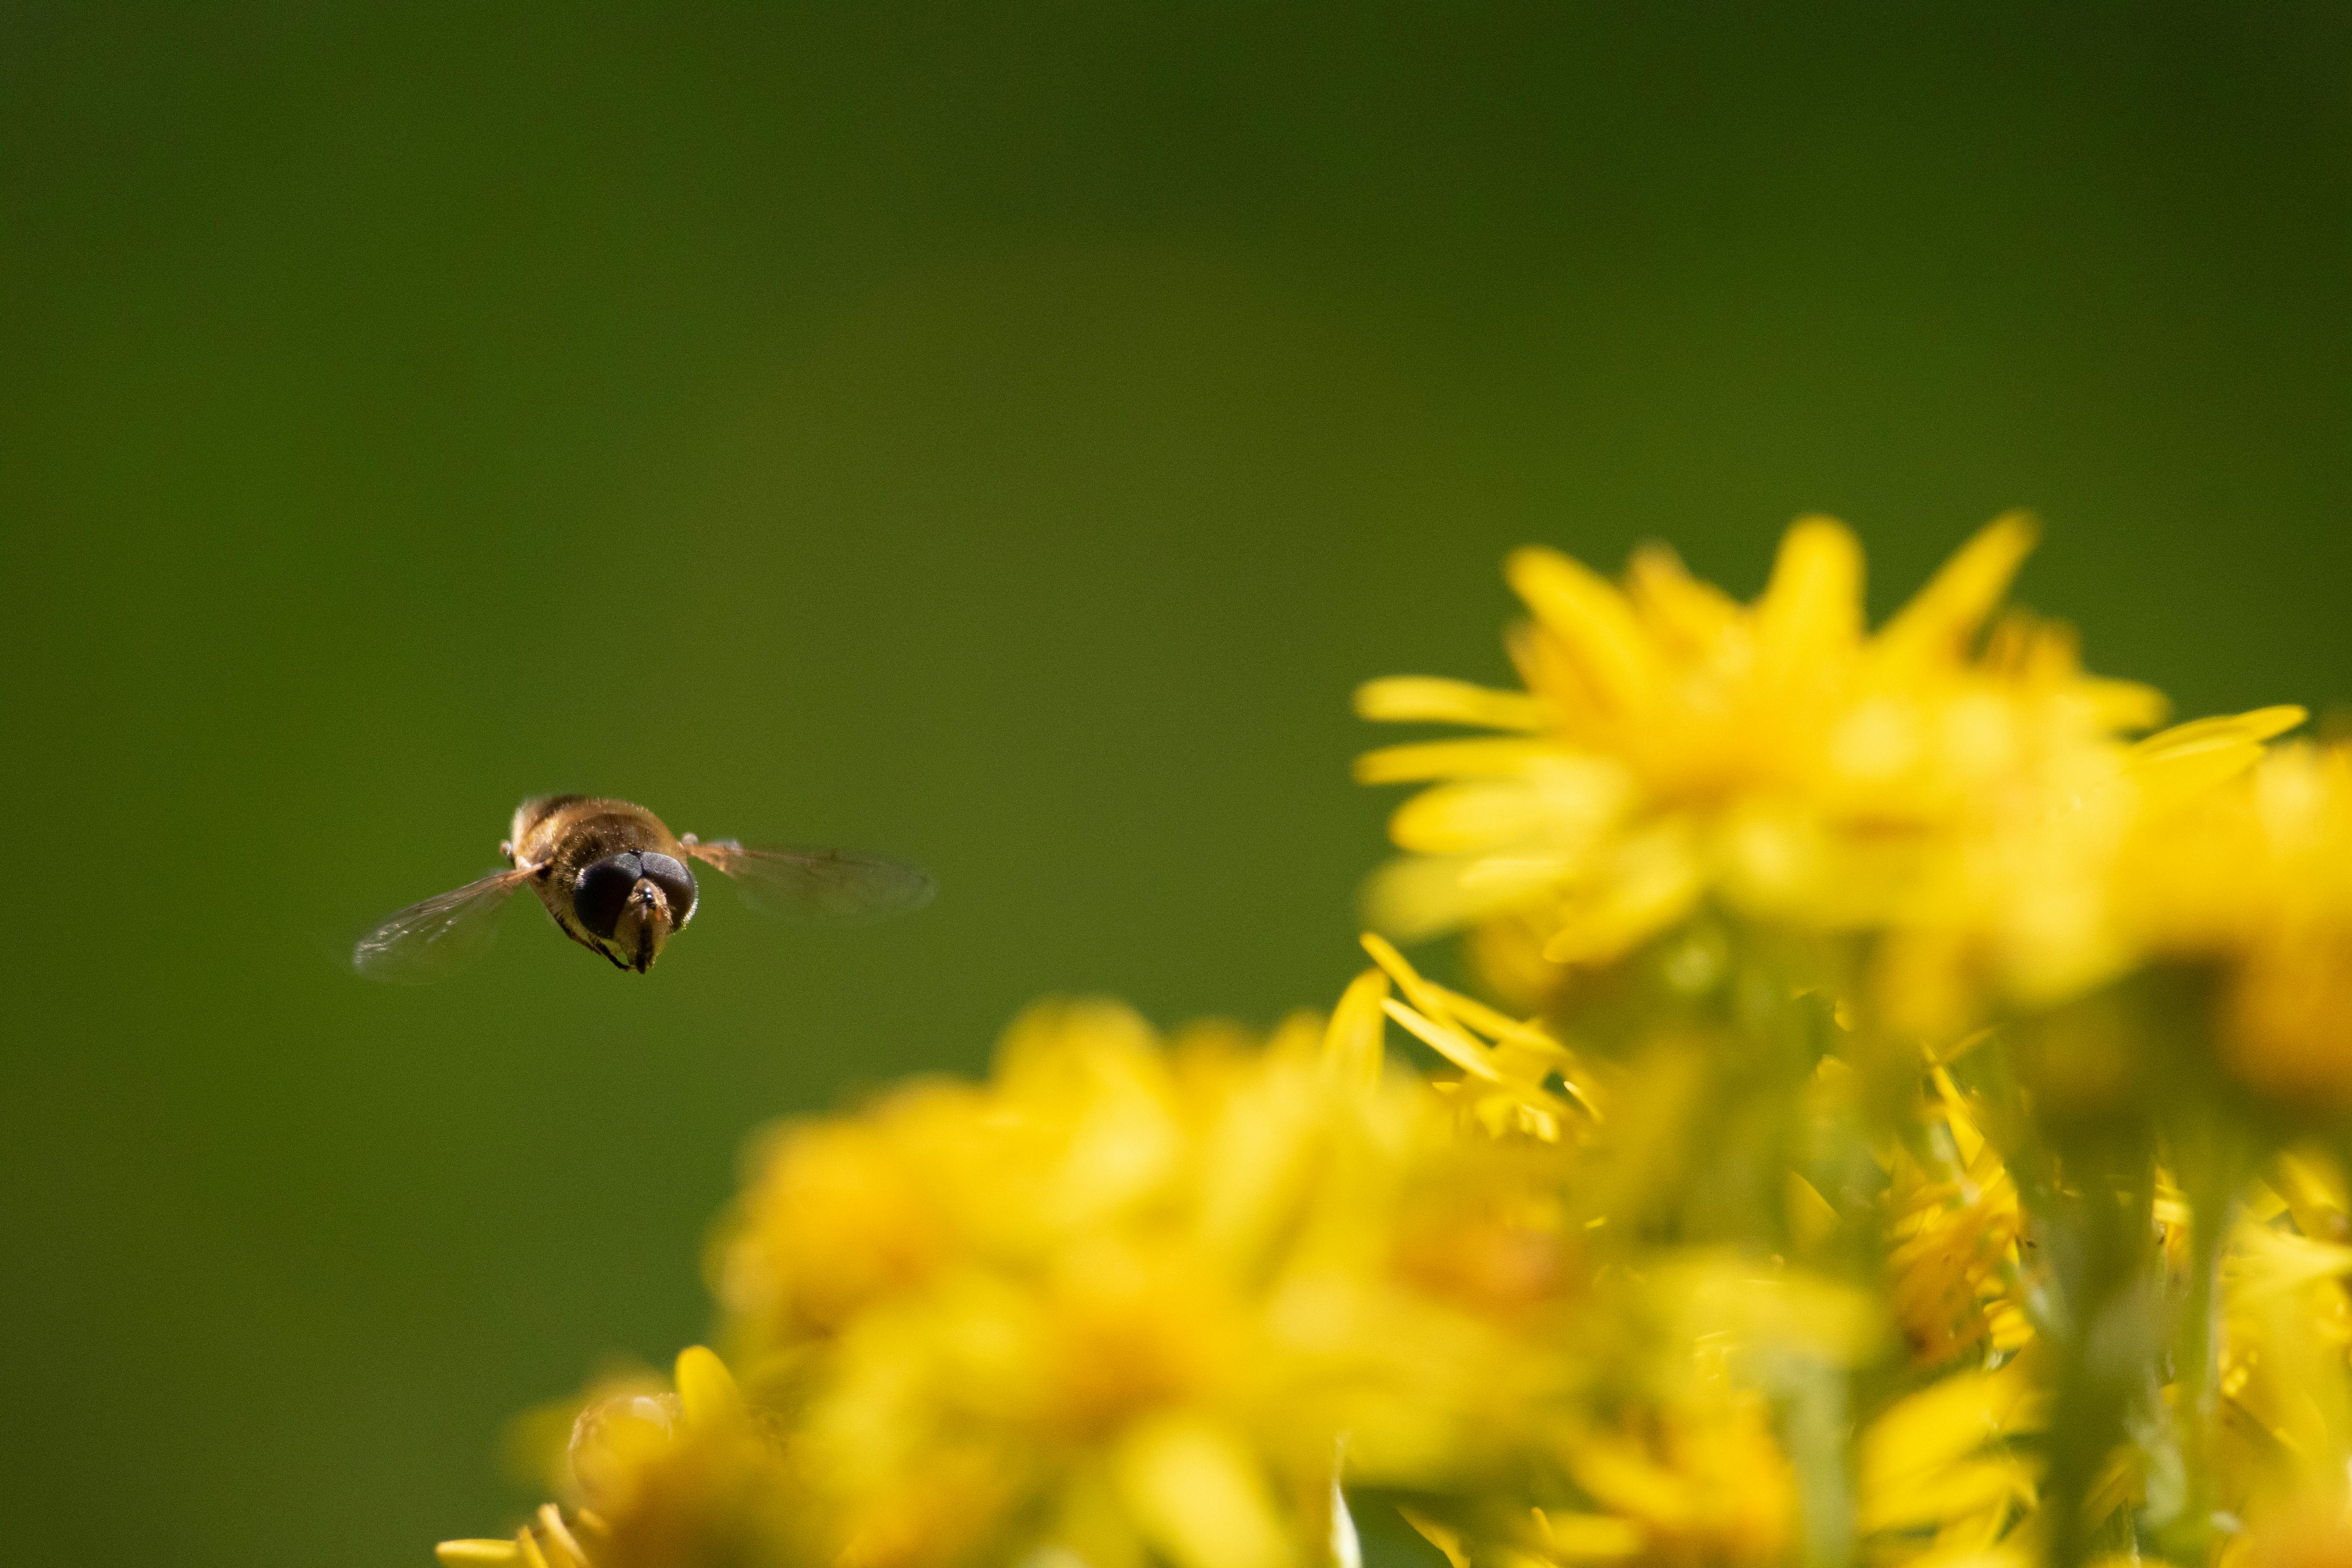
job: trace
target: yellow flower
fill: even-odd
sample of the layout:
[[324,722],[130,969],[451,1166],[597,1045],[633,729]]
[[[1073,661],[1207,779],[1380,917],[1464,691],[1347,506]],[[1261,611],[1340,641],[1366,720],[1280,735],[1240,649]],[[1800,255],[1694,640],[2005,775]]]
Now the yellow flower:
[[1925,1365],[1938,1365],[1978,1345],[2003,1354],[2022,1349],[2033,1338],[2021,1287],[2019,1241],[2023,1220],[2014,1183],[1944,1066],[1930,1071],[1937,1096],[1930,1107],[1930,1153],[1925,1161],[1898,1147],[1893,1158],[1889,1203],[1894,1213],[1888,1257],[1890,1307],[1916,1358]]
[[1769,1403],[1757,1389],[1725,1385],[1706,1397],[1665,1407],[1614,1429],[1578,1433],[1565,1440],[1570,1475],[1602,1512],[1552,1510],[1538,1521],[1546,1558],[1559,1563],[1638,1559],[1666,1563],[1774,1563],[1786,1560],[1795,1535],[1796,1488],[1794,1474],[1773,1433]]
[[1509,644],[1526,691],[1507,693],[1426,677],[1374,680],[1358,692],[1359,712],[1376,720],[1456,723],[1505,731],[1503,738],[1416,742],[1370,752],[1357,766],[1364,783],[1437,782],[1395,813],[1391,837],[1410,856],[1376,877],[1368,896],[1376,924],[1407,939],[1476,925],[1489,972],[1557,979],[1568,966],[1610,962],[1714,896],[1756,917],[1811,929],[1855,930],[1902,919],[1925,893],[1936,854],[2071,750],[2158,720],[2162,700],[2147,688],[2084,676],[2063,632],[2011,618],[1979,654],[1973,645],[2033,538],[2023,520],[2005,517],[1980,532],[1883,629],[1864,632],[1860,549],[1843,525],[1816,517],[1789,530],[1765,594],[1748,606],[1690,577],[1663,548],[1637,553],[1621,587],[1548,549],[1515,552],[1507,574],[1535,616]]
[[2352,1559],[2352,1511],[2341,1499],[2322,1494],[2262,1521],[2221,1554],[2219,1568],[2336,1568]]
[[2345,1234],[2346,1203],[2340,1184],[2320,1162],[2290,1154],[2278,1161],[2272,1184],[2259,1189],[2241,1217],[2222,1262],[2223,1326],[2219,1359],[2220,1390],[2229,1418],[2218,1423],[2219,1463],[2229,1502],[2242,1519],[2298,1518],[2309,1521],[2311,1507],[2326,1499],[2340,1519],[2352,1498],[2347,1488],[2347,1455],[2352,1455],[2352,1248],[2333,1238]]
[[2196,847],[2214,847],[2190,829],[2245,793],[2233,784],[2263,760],[2265,742],[2303,721],[2303,709],[2277,706],[2183,723],[2130,744],[2080,745],[2051,757],[2038,773],[1972,819],[1929,868],[1919,900],[1879,945],[1870,996],[1878,1019],[1898,1030],[1933,1039],[1953,1037],[2002,1008],[2038,1011],[2085,994],[2131,971],[2179,937],[2165,932],[2161,910],[2202,898],[2209,887],[2241,908],[2261,901],[2221,888],[2237,870],[2223,855],[2192,865]]
[[2016,1532],[2037,1507],[2040,1462],[2011,1443],[2042,1429],[2048,1395],[2032,1382],[2023,1363],[2013,1361],[1999,1370],[1957,1372],[1895,1403],[1869,1425],[1858,1441],[1860,1505],[1858,1525],[1885,1560],[1916,1563],[1997,1563],[2026,1568],[2041,1557]]
[[1296,1018],[1262,1048],[1231,1027],[1199,1027],[1164,1044],[1130,1011],[1108,1003],[1047,1004],[1014,1024],[988,1084],[917,1083],[855,1116],[789,1124],[770,1140],[714,1255],[730,1345],[754,1404],[784,1429],[818,1560],[863,1564],[929,1564],[1055,1548],[1097,1568],[1162,1559],[1183,1568],[1271,1568],[1305,1561],[1329,1531],[1341,1441],[1349,1484],[1447,1489],[1503,1464],[1556,1379],[1557,1349],[1538,1331],[1572,1293],[1574,1256],[1540,1148],[1459,1139],[1453,1111],[1427,1085],[1383,1066],[1367,987],[1358,987],[1327,1027]]
[[[1813,1553],[1850,1521],[1840,1388],[1846,1371],[1874,1355],[1880,1338],[1873,1302],[1826,1279],[1725,1252],[1657,1251],[1616,1272],[1572,1328],[1588,1350],[1579,1384],[1550,1422],[1542,1457],[1558,1467],[1543,1507],[1513,1509],[1475,1499],[1458,1523],[1415,1508],[1407,1520],[1453,1561],[1528,1565],[1633,1562],[1682,1565],[1778,1565]],[[1808,1502],[1832,1517],[1806,1521]]]
[[[1355,981],[1341,1006],[1372,1005],[1461,1072],[1460,1078],[1438,1080],[1436,1086],[1491,1136],[1513,1130],[1546,1142],[1556,1142],[1570,1128],[1598,1122],[1601,1090],[1596,1078],[1538,1022],[1516,1020],[1470,997],[1425,979],[1392,945],[1376,934],[1366,933],[1360,941],[1378,966]],[[1387,994],[1391,981],[1404,994],[1401,1001]]]
[[564,1458],[566,1503],[547,1503],[511,1538],[452,1540],[436,1548],[443,1568],[515,1563],[523,1568],[686,1568],[784,1559],[790,1487],[782,1452],[756,1426],[731,1375],[715,1353],[698,1345],[681,1352],[676,1363],[675,1391],[638,1388],[597,1394],[584,1404],[572,1422]]
[[2235,1079],[2276,1102],[2324,1115],[2352,1109],[2352,747],[2280,745],[2239,776],[2134,835],[2120,855],[2116,900],[2138,946],[2156,956],[2213,967],[2221,984],[2213,1032],[2221,1064]]

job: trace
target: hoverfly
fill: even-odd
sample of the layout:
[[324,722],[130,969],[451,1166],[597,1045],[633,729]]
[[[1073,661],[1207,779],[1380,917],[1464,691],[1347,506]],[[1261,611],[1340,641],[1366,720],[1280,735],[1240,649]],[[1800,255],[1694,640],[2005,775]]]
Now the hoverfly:
[[921,908],[936,891],[930,877],[918,868],[876,857],[827,848],[751,848],[737,842],[674,835],[651,811],[628,802],[577,795],[550,795],[526,800],[514,812],[509,837],[499,848],[509,868],[390,915],[353,946],[352,964],[362,976],[388,981],[437,980],[480,954],[495,934],[494,917],[515,890],[529,885],[563,933],[625,971],[647,973],[670,937],[691,921],[699,892],[688,863],[698,860],[740,883],[749,902],[777,914],[838,923],[862,923]]

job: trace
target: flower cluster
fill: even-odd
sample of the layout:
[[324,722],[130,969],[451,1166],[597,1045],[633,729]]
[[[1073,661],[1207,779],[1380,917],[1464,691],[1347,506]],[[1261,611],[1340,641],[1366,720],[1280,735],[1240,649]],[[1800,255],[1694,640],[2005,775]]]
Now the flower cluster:
[[[1520,551],[1507,573],[1531,616],[1508,639],[1520,690],[1418,676],[1370,681],[1357,702],[1369,719],[1475,729],[1371,752],[1360,778],[1422,785],[1391,823],[1401,856],[1367,884],[1369,964],[1324,1016],[1297,1016],[1262,1038],[1217,1024],[1162,1036],[1116,1003],[1048,1002],[1014,1022],[987,1082],[915,1080],[845,1114],[783,1123],[761,1138],[709,1250],[717,1349],[688,1350],[672,1377],[599,1385],[567,1405],[546,1446],[561,1494],[502,1539],[443,1542],[443,1562],[584,1567],[1356,1568],[1367,1552],[1503,1568],[1600,1563],[2015,1568],[2112,1562],[2263,1568],[2352,1556],[2352,749],[2280,740],[2304,715],[2282,707],[2173,726],[2150,689],[2085,674],[2065,629],[2001,607],[2032,534],[2022,519],[1996,521],[1875,632],[1862,613],[1860,549],[1840,524],[1809,518],[1790,529],[1762,596],[1743,605],[1652,549],[1614,583],[1551,551]],[[1457,931],[1467,981],[1434,979],[1396,945]]]
[[1022,1559],[1247,1568],[1307,1561],[1347,1516],[1333,1510],[1337,1474],[1406,1490],[1448,1492],[1485,1485],[1526,1443],[1557,1316],[1578,1296],[1579,1258],[1553,1165],[1528,1147],[1455,1137],[1454,1110],[1428,1083],[1384,1061],[1350,1016],[1335,1030],[1301,1017],[1262,1043],[1229,1027],[1199,1027],[1165,1042],[1123,1006],[1082,1002],[1041,1005],[1010,1029],[988,1085],[915,1082],[853,1117],[785,1124],[767,1139],[712,1254],[733,1392],[702,1403],[735,1413],[730,1438],[627,1390],[597,1401],[593,1436],[572,1436],[577,1516],[601,1533],[596,1563],[676,1563],[675,1542],[714,1528],[757,1561],[908,1564]]
[[1864,634],[1860,547],[1842,525],[1809,518],[1790,530],[1762,598],[1744,606],[1691,577],[1664,548],[1638,553],[1622,587],[1549,549],[1518,551],[1507,574],[1534,616],[1509,641],[1527,690],[1505,693],[1428,677],[1372,680],[1357,694],[1360,713],[1376,720],[1475,725],[1501,735],[1395,745],[1363,757],[1357,773],[1365,783],[1436,782],[1397,811],[1391,834],[1412,857],[1387,869],[1370,889],[1373,922],[1408,937],[1477,926],[1490,974],[1519,980],[1613,962],[1713,900],[1757,921],[1811,930],[1860,930],[1898,921],[1935,902],[1953,858],[2039,803],[2033,785],[2058,779],[2115,734],[2155,722],[2164,703],[2149,688],[2084,676],[2063,630],[2015,616],[1979,638],[2032,537],[2014,517],[1992,523],[1880,632]]

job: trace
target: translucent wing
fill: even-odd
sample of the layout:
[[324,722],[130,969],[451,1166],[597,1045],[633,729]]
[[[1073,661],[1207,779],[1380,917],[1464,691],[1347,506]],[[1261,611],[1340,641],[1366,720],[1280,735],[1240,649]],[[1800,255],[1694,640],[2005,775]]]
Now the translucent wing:
[[765,912],[790,919],[835,924],[869,923],[921,908],[931,900],[937,887],[929,874],[919,868],[879,857],[831,848],[809,847],[748,848],[734,840],[700,841],[684,840],[688,854],[725,874],[740,885],[747,902]]
[[418,984],[444,978],[480,957],[496,940],[496,916],[510,894],[530,878],[531,870],[520,868],[497,873],[395,912],[356,942],[351,957],[354,971],[369,979],[394,983]]

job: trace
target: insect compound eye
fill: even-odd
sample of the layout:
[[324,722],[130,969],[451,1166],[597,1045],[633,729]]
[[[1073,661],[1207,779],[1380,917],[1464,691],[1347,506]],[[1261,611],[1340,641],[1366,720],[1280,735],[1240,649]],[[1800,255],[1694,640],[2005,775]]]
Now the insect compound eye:
[[646,852],[640,857],[641,868],[639,874],[659,887],[667,901],[673,927],[682,927],[692,913],[697,897],[697,886],[689,870],[677,859],[655,852]]
[[582,869],[575,883],[572,900],[574,912],[581,924],[595,936],[612,938],[630,891],[640,875],[640,855],[628,851],[594,862]]

